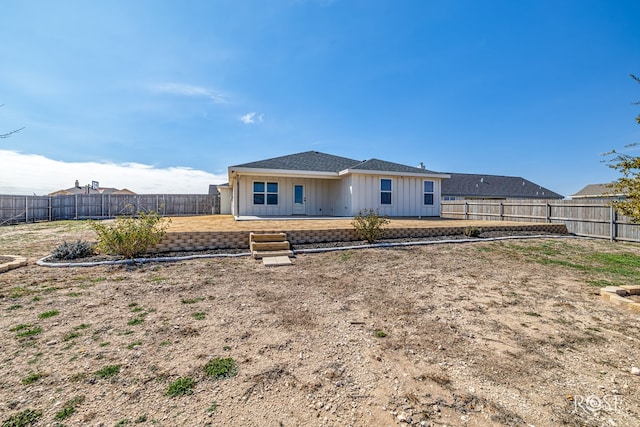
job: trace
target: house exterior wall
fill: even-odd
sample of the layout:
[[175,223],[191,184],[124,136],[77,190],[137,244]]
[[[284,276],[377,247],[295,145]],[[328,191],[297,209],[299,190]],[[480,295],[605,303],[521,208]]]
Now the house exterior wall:
[[232,214],[232,192],[230,188],[226,188],[218,187],[217,191],[220,195],[220,214],[227,215]]
[[[305,199],[305,215],[314,216],[354,216],[361,210],[370,208],[378,211],[380,215],[392,217],[420,217],[440,216],[440,202],[441,180],[436,178],[351,174],[338,179],[328,179],[242,175],[238,176],[233,187],[234,200],[230,209],[234,216],[290,216],[296,214],[293,210],[294,185],[304,185]],[[254,182],[278,182],[278,205],[253,205],[253,186]],[[391,205],[381,205],[380,179],[390,179],[392,183]],[[433,181],[433,205],[424,205],[423,181]]]
[[[357,174],[352,176],[352,192],[353,196],[352,215],[356,215],[360,210],[367,209],[378,210],[379,214],[392,217],[407,216],[440,216],[440,200],[441,180],[436,178],[413,177]],[[381,179],[390,179],[392,183],[391,205],[381,205]],[[430,181],[434,182],[433,191],[433,205],[424,205],[423,181]]]
[[[342,201],[340,197],[335,197],[336,192],[340,190],[340,180],[334,179],[316,179],[304,178],[242,175],[238,177],[234,190],[237,200],[234,204],[233,214],[241,216],[288,216],[293,215],[294,195],[294,185],[304,185],[305,214],[315,216],[325,215],[332,216],[339,216],[336,212]],[[278,182],[278,205],[253,205],[253,182]]]

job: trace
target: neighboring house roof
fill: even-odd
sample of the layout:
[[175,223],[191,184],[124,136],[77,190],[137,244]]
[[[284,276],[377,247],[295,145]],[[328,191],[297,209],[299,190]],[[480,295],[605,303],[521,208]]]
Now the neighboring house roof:
[[[114,189],[115,191],[108,194],[120,194],[135,195],[136,193],[128,189],[125,188],[120,190]],[[100,190],[102,190],[101,188]]]
[[81,186],[77,180],[75,186],[67,189],[64,189],[49,193],[49,196],[54,196],[73,195],[80,194],[78,195],[93,194],[131,194],[129,195],[137,194],[127,189],[120,190],[116,188],[100,187],[96,189],[92,187],[87,185]]
[[91,194],[100,194],[100,191],[86,186],[81,187],[72,187],[67,189],[59,190],[48,195],[52,196],[73,195],[80,194],[78,195]]
[[574,198],[615,198],[620,197],[625,195],[622,193],[612,193],[611,183],[604,184],[591,184],[587,185],[575,194],[570,197]]
[[562,199],[563,196],[539,185],[520,177],[476,174],[471,174],[451,173],[451,178],[442,181],[442,196],[470,197],[483,198],[528,198],[551,199]]
[[339,173],[359,171],[376,172],[386,172],[394,174],[404,173],[408,174],[439,175],[442,179],[449,176],[424,169],[376,159],[361,161],[314,151],[298,153],[229,167],[231,172],[237,169],[252,169],[315,172],[340,174]]
[[116,188],[104,188],[100,187],[97,191],[101,194],[119,194],[120,190]]

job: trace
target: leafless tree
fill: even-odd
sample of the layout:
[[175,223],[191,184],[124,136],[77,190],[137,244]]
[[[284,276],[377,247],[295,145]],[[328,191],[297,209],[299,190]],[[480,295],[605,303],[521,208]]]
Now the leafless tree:
[[[24,129],[24,127],[5,133],[1,133],[0,135],[0,139],[8,138],[10,136]],[[4,106],[4,104],[0,104],[0,107]]]

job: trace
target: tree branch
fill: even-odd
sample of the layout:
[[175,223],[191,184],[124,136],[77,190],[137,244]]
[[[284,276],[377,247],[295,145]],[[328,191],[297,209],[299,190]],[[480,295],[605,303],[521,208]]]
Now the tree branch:
[[14,134],[26,128],[24,126],[23,128],[17,129],[10,132],[4,134],[0,134],[0,139],[2,139],[7,138],[13,134]]

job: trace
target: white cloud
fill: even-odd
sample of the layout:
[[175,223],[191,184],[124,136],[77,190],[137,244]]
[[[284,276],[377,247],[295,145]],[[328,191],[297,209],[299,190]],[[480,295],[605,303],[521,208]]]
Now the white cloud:
[[84,186],[95,180],[99,182],[101,187],[126,188],[139,194],[206,194],[210,184],[219,184],[227,181],[227,175],[216,175],[200,170],[184,167],[158,168],[148,165],[133,163],[120,164],[91,162],[66,162],[50,159],[40,155],[24,154],[7,150],[0,150],[0,194],[44,195],[58,190],[72,187],[77,179]]
[[250,112],[240,117],[240,119],[243,123],[248,124],[253,124],[257,122],[262,123],[264,119],[264,114],[257,115],[257,113],[255,112]]
[[153,92],[192,97],[205,97],[210,99],[215,103],[227,103],[227,98],[221,94],[204,87],[179,83],[162,83],[153,86],[151,88]]

